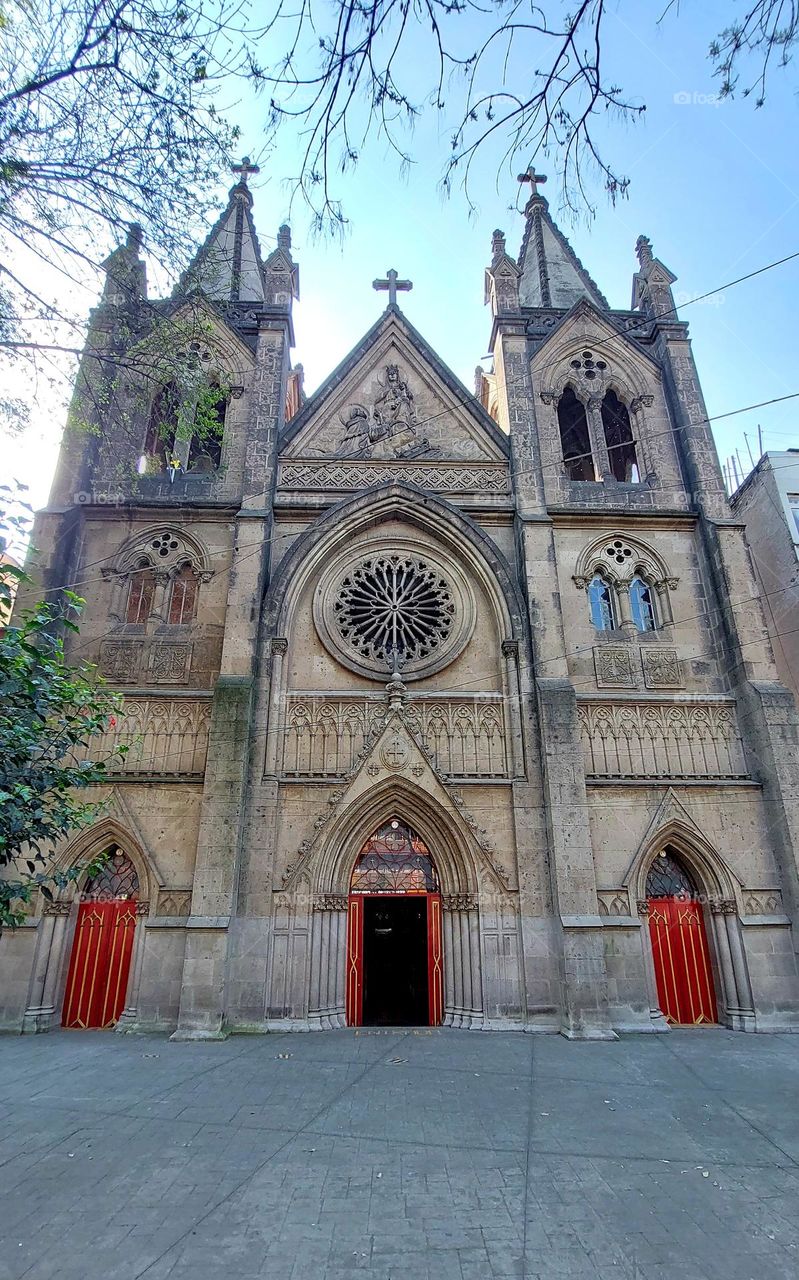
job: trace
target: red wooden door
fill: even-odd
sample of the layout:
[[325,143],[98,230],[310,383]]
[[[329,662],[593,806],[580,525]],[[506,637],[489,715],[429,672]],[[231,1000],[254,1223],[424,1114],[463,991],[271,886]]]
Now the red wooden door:
[[709,952],[701,905],[692,899],[672,898],[649,899],[649,924],[660,1009],[670,1023],[685,1025],[715,1023],[718,1017]]
[[363,1014],[363,918],[364,898],[357,895],[351,895],[349,899],[346,969],[346,1021],[348,1026],[361,1026]]
[[106,902],[91,902],[80,904],[72,950],[61,1025],[72,1028],[104,1028],[113,1026],[118,1020],[125,1003],[136,921],[135,900],[117,900]]
[[443,993],[441,899],[440,894],[428,894],[427,901],[428,984],[429,1026],[437,1026],[441,1023],[443,1014]]

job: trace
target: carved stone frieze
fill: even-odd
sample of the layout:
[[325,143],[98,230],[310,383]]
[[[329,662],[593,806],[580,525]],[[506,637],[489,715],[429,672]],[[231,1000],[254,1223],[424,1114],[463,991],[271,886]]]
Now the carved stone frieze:
[[346,895],[332,894],[324,894],[315,896],[313,903],[313,909],[316,911],[346,911],[348,908],[348,898]]
[[476,895],[468,893],[460,893],[456,894],[442,895],[442,904],[443,910],[452,912],[461,911],[476,911],[478,908],[478,903]]
[[[501,702],[476,699],[459,701],[441,699],[408,702],[402,707],[406,722],[429,753],[436,770],[445,776],[462,777],[507,777],[506,732]],[[288,776],[340,777],[351,769],[368,736],[385,724],[386,710],[384,704],[363,699],[337,699],[325,700],[289,698],[283,737],[283,773]]]
[[113,773],[176,774],[201,774],[205,767],[210,716],[210,700],[182,698],[126,698],[123,707],[104,733],[93,738],[88,746],[80,750],[78,754],[105,757],[120,745],[128,748],[124,758],[113,759]]
[[733,704],[705,703],[678,704],[642,702],[581,702],[577,709],[588,777],[744,778],[748,776],[742,742]]
[[279,471],[279,485],[280,489],[315,490],[323,491],[336,490],[348,491],[368,488],[391,481],[400,481],[435,492],[480,492],[507,493],[509,489],[509,472],[506,464],[464,464],[443,462],[413,464],[403,461],[388,463],[357,462],[341,464],[321,462],[282,462]]

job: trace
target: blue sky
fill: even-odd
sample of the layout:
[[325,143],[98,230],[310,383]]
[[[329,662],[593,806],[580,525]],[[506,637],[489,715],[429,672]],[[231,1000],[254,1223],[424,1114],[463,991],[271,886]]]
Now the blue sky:
[[[758,111],[743,98],[717,103],[706,52],[710,37],[725,26],[737,5],[703,2],[702,6],[669,11],[660,27],[655,20],[665,6],[620,3],[607,24],[606,65],[631,98],[647,102],[645,119],[633,126],[607,124],[606,137],[615,162],[632,180],[628,198],[611,207],[597,186],[595,219],[574,223],[560,213],[557,185],[552,179],[543,190],[557,220],[613,307],[629,307],[636,236],[647,233],[656,253],[678,277],[675,290],[681,300],[702,294],[799,249],[799,161],[795,72],[773,74],[767,105]],[[299,205],[291,213],[295,256],[300,264],[302,296],[295,313],[295,360],[304,363],[308,391],[318,385],[380,314],[386,299],[372,290],[371,280],[393,266],[415,284],[400,301],[407,315],[467,386],[472,387],[474,366],[486,354],[491,320],[483,304],[483,275],[495,226],[506,230],[509,251],[517,254],[523,228],[516,182],[505,172],[497,190],[498,153],[483,152],[471,189],[478,209],[471,214],[458,190],[446,201],[437,189],[450,134],[434,117],[418,123],[413,144],[418,161],[403,178],[384,143],[374,141],[338,188],[351,224],[342,243],[314,240]],[[799,391],[795,329],[799,259],[685,309],[710,416]],[[266,252],[289,209],[284,177],[290,171],[296,143],[287,137],[271,155],[263,148],[262,105],[257,99],[241,105],[242,149],[260,160],[262,173],[252,181],[256,223]],[[763,428],[764,448],[783,449],[799,444],[799,399],[716,422],[714,429],[722,459],[736,449],[748,470],[744,432],[756,457],[758,423]],[[34,502],[45,501],[57,449],[61,416],[46,406],[35,414],[28,434],[11,449],[11,469],[31,484]],[[537,170],[554,174],[553,166],[539,156]]]

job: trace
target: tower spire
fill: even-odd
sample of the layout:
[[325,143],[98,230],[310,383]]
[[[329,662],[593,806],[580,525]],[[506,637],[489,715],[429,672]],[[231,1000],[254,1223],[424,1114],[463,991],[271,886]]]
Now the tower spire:
[[580,297],[587,297],[599,308],[608,309],[607,301],[578,258],[569,242],[557,226],[549,213],[548,202],[538,188],[547,181],[546,175],[538,174],[532,164],[517,177],[520,184],[530,184],[531,193],[524,209],[525,227],[518,263],[521,273],[519,291],[521,306],[560,309],[569,309]]

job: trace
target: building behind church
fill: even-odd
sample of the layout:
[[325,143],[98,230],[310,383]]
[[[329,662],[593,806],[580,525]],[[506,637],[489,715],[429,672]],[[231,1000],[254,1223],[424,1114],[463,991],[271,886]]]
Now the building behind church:
[[[714,1022],[746,1032],[797,1028],[799,720],[791,696],[780,684],[742,528],[728,503],[686,329],[673,304],[673,276],[641,236],[630,309],[611,307],[555,223],[533,173],[518,258],[495,231],[485,281],[493,366],[467,391],[400,311],[392,279],[387,310],[317,391],[306,399],[293,357],[292,305],[300,283],[287,227],[262,258],[245,173],[172,299],[149,299],[137,231],[108,259],[105,292],[92,317],[75,410],[93,429],[67,431],[49,505],[36,519],[41,587],[77,584],[88,600],[80,637],[66,651],[95,661],[126,703],[106,736],[131,748],[105,790],[106,816],[52,852],[60,868],[109,852],[101,872],[35,909],[23,927],[0,938],[2,1024],[28,1032],[59,1026],[167,1030],[182,1038],[215,1038],[231,1032],[395,1024],[519,1029],[590,1038]],[[203,435],[167,383],[122,375],[112,405],[89,394],[100,364],[139,368],[166,325],[186,336],[185,362],[216,388],[221,437]]]

